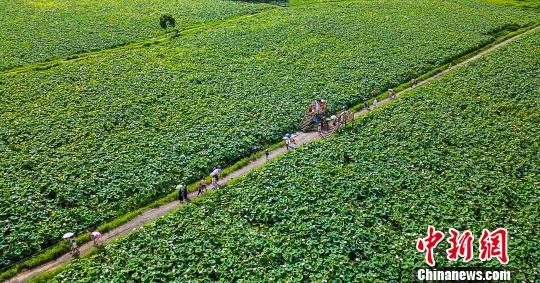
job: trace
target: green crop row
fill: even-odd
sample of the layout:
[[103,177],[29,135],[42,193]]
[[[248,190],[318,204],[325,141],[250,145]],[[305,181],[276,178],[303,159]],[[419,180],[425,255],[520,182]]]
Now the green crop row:
[[468,263],[447,261],[445,240],[435,251],[436,268],[462,266],[512,270],[512,280],[517,281],[539,279],[540,249],[538,245],[539,209],[539,190],[540,84],[538,79],[540,34],[536,33],[414,91],[359,120],[355,126],[328,140],[308,145],[273,162],[238,183],[203,198],[195,205],[189,205],[109,246],[101,252],[73,263],[50,282],[96,282],[221,280],[226,281],[334,281],[340,279],[345,282],[414,281],[417,270],[425,265],[424,255],[415,249],[416,239],[425,237],[428,224],[446,232],[451,228],[463,231],[469,228],[478,240],[482,229],[507,228],[509,235],[508,245],[509,265],[503,266],[496,260],[480,262],[476,246],[474,259]]
[[184,0],[151,1],[141,0],[81,0],[77,1],[61,0],[30,1],[26,0],[9,0],[0,2],[0,70],[49,60],[78,53],[109,48],[126,44],[131,42],[161,35],[165,33],[159,25],[159,19],[162,14],[170,14],[176,19],[176,28],[182,30],[206,23],[242,15],[255,13],[270,6],[265,4],[259,5],[237,1],[205,0],[188,1]]
[[228,165],[250,154],[252,146],[262,147],[278,140],[288,131],[296,130],[308,103],[315,98],[327,98],[333,111],[345,104],[355,104],[374,88],[380,91],[398,85],[491,41],[507,26],[528,24],[539,17],[535,13],[464,1],[362,1],[329,3],[271,10],[259,15],[179,36],[166,43],[135,50],[116,50],[41,71],[0,75],[0,228],[0,268],[57,242],[64,232],[83,232],[108,220],[138,208],[171,192],[178,181],[194,182],[219,165]]

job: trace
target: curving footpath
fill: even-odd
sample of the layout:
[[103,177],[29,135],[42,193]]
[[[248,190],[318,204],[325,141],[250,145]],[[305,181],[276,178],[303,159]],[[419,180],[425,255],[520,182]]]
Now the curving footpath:
[[[154,220],[171,212],[182,205],[179,201],[175,201],[162,206],[148,210],[130,221],[106,233],[104,233],[100,240],[104,244],[111,242]],[[453,70],[484,56],[490,52],[508,44],[526,35],[540,30],[540,25],[509,38],[484,50],[473,56],[434,75],[422,81],[417,82],[417,87],[421,86],[435,80]],[[31,269],[21,272],[7,282],[14,283],[23,282],[41,274],[53,270],[70,262],[73,257],[68,253],[56,259]],[[220,183],[223,185],[233,180],[246,175],[250,172],[262,166],[267,162],[265,155],[251,162],[247,165],[221,179]],[[308,133],[300,133],[295,139],[298,145],[300,145],[321,139],[321,137],[318,132],[312,132]],[[92,241],[80,246],[81,256],[87,254],[94,248]],[[269,160],[273,159],[283,154],[288,151],[283,147],[270,152]],[[366,108],[354,113],[355,118],[359,117],[369,112]],[[405,93],[413,89],[413,86],[396,93],[396,98]],[[387,98],[378,102],[378,108],[393,100]],[[193,199],[197,198],[197,192],[189,193],[189,198]]]

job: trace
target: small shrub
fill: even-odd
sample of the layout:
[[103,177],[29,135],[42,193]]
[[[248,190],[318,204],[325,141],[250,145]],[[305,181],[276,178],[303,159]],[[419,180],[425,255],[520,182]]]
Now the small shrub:
[[172,16],[168,14],[165,14],[160,17],[160,26],[164,29],[170,27],[174,28],[175,26],[175,20]]

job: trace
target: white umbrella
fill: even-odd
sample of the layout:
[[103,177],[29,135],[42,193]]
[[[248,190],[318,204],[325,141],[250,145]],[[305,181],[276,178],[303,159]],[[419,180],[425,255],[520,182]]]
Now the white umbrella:
[[74,236],[74,233],[70,232],[69,232],[65,234],[64,234],[62,238],[65,239],[66,239],[70,238]]
[[222,170],[219,168],[215,169],[211,174],[211,176],[214,176],[220,173],[221,173]]
[[282,138],[285,140],[288,140],[290,138],[286,136]]
[[337,116],[336,115],[332,115],[331,118],[333,120],[337,119]]

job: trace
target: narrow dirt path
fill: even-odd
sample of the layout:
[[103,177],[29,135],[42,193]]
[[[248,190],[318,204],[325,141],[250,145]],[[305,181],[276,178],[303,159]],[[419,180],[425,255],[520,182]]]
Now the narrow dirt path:
[[[106,244],[120,237],[128,234],[134,230],[158,218],[167,214],[176,208],[182,205],[179,201],[175,201],[147,211],[113,230],[103,234],[101,241]],[[453,70],[484,56],[490,52],[508,44],[526,35],[540,30],[540,26],[538,26],[501,42],[485,50],[462,62],[448,68],[440,72],[425,80],[418,82],[416,87],[423,85],[435,80]],[[14,283],[23,282],[45,272],[50,271],[67,263],[71,260],[71,255],[68,253],[54,260],[29,270],[20,273],[15,277],[7,281]],[[221,184],[225,184],[232,180],[246,175],[250,172],[262,166],[267,162],[264,155],[236,171],[232,172],[220,181]],[[301,133],[295,138],[298,146],[317,140],[322,138],[316,131],[309,133]],[[269,160],[273,159],[287,152],[286,148],[282,147],[269,153]],[[81,256],[86,254],[93,249],[93,244],[90,242],[80,246]],[[355,118],[365,114],[370,110],[363,109],[353,114]],[[387,98],[379,101],[379,108],[392,100]],[[396,98],[414,88],[410,87],[396,94]],[[190,199],[197,198],[196,192],[189,194]]]

